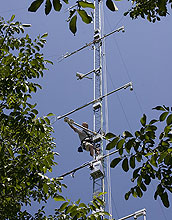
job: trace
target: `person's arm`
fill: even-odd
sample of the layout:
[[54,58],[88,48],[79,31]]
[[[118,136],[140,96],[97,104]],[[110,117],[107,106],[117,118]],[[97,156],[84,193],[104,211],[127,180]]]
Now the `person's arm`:
[[70,123],[68,123],[69,126],[76,132],[77,132],[77,128]]
[[74,126],[72,124],[68,118],[67,117],[63,119],[65,120],[63,121],[67,122],[70,127],[76,132],[78,132],[78,129]]

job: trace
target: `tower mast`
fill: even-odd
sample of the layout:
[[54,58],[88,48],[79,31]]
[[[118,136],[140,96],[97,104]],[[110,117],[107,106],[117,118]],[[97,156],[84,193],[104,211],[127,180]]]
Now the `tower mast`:
[[[94,44],[94,70],[96,70],[94,76],[94,100],[95,100],[102,96],[102,40],[101,19],[101,10],[103,2],[102,0],[94,0],[94,7],[95,5],[94,14],[94,39],[95,43]],[[102,104],[102,100],[99,100],[98,102],[93,105],[93,113],[94,115],[93,119],[94,131],[98,133],[102,134],[103,130],[103,117]],[[93,178],[93,195],[95,195],[101,192],[105,192],[104,177],[104,167],[103,160],[101,161],[101,165],[103,168],[103,175],[97,178]],[[99,141],[101,152],[102,155],[103,153],[103,141],[101,138]],[[105,200],[104,197],[103,195],[103,200]]]

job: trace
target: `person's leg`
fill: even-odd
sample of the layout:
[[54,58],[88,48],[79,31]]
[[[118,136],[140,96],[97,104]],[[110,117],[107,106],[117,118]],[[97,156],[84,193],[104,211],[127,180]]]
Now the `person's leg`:
[[92,156],[93,158],[94,154],[94,149],[92,144],[91,143],[89,147],[90,151],[90,156]]
[[100,148],[96,147],[95,151],[96,153],[96,155],[100,155]]
[[94,148],[92,144],[87,142],[85,144],[86,147],[86,151],[90,151],[90,156],[92,156],[93,158],[94,154]]

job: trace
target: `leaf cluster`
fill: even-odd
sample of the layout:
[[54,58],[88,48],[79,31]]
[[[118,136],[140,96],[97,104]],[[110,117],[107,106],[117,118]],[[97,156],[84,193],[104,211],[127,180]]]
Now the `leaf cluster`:
[[135,0],[130,2],[132,2],[132,8],[130,9],[126,12],[123,14],[125,15],[129,14],[132,19],[137,19],[135,18],[142,17],[144,20],[145,18],[149,21],[155,23],[153,22],[159,21],[162,19],[160,18],[166,16],[169,14],[168,9],[168,5],[172,7],[172,1],[170,0],[148,0],[150,1],[144,0]]
[[124,195],[127,200],[131,194],[135,197],[142,197],[144,192],[146,191],[152,180],[156,179],[158,183],[154,196],[155,200],[159,195],[165,207],[169,207],[168,193],[172,193],[172,173],[171,175],[172,164],[172,108],[167,107],[163,105],[164,106],[158,106],[152,109],[154,109],[161,112],[159,118],[151,120],[148,124],[147,119],[145,113],[140,120],[141,126],[140,130],[137,130],[133,135],[129,131],[125,131],[122,136],[116,136],[113,134],[106,134],[106,139],[112,139],[105,149],[109,150],[113,148],[118,149],[119,157],[114,158],[111,163],[112,168],[116,167],[120,163],[122,163],[122,168],[126,173],[130,169],[134,170],[133,175],[131,181],[137,183],[132,189]]
[[[93,19],[93,15],[92,11],[90,12],[87,10],[94,9],[95,7],[93,3],[88,1],[84,1],[80,0],[81,1],[76,1],[75,5],[70,7],[69,8],[69,16],[67,20],[69,23],[69,28],[71,32],[75,35],[77,31],[77,21],[78,15],[84,23],[89,24],[91,23]],[[28,11],[32,12],[36,12],[39,9],[43,2],[45,2],[45,14],[47,15],[51,12],[52,8],[56,11],[59,12],[62,8],[63,3],[68,4],[69,4],[69,1],[67,0],[59,1],[61,0],[36,0],[34,1],[33,1],[28,9]],[[113,0],[106,0],[106,4],[108,8],[112,11],[117,11],[118,9],[115,4]]]
[[44,175],[47,171],[51,172],[53,166],[57,164],[54,161],[55,152],[54,151],[55,145],[51,136],[53,130],[51,126],[48,117],[38,118],[38,112],[35,104],[28,103],[28,99],[32,98],[32,93],[37,91],[37,89],[42,87],[38,84],[33,82],[33,79],[43,76],[43,71],[46,69],[45,64],[46,60],[44,60],[43,55],[39,52],[46,42],[45,38],[48,34],[45,34],[32,41],[28,34],[24,35],[24,28],[31,25],[24,25],[19,22],[14,22],[15,15],[10,20],[6,22],[0,17],[0,213],[1,219],[26,219],[29,213],[21,211],[22,206],[31,205],[32,200],[39,202],[43,201],[46,202],[48,198],[57,196],[57,192],[61,192],[63,186],[59,180],[55,178],[51,179]]
[[55,209],[55,215],[53,216],[49,216],[49,218],[47,219],[60,220],[64,220],[68,219],[75,220],[79,219],[86,220],[101,220],[103,216],[103,219],[107,220],[106,216],[109,216],[109,213],[103,211],[102,207],[104,207],[104,202],[102,198],[102,193],[100,193],[96,198],[95,195],[92,202],[90,202],[87,206],[86,204],[81,202],[80,199],[76,202],[71,202],[71,201],[67,199],[62,201],[64,201],[59,208]]

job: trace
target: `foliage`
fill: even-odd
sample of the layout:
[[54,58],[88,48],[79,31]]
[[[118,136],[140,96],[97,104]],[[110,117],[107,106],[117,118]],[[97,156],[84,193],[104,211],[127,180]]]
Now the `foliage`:
[[33,82],[33,78],[38,78],[43,75],[43,70],[45,70],[45,61],[39,51],[44,46],[46,34],[32,41],[28,34],[21,37],[16,37],[20,34],[24,33],[24,28],[31,25],[23,25],[19,22],[13,22],[15,16],[12,16],[10,20],[6,23],[2,17],[0,20],[0,92],[0,213],[1,219],[21,219],[22,213],[20,208],[24,205],[30,205],[32,200],[39,202],[47,200],[50,196],[53,197],[58,196],[57,191],[61,192],[62,185],[59,180],[54,178],[50,179],[44,175],[47,171],[51,171],[54,164],[55,166],[54,158],[55,152],[53,152],[55,145],[51,136],[52,130],[48,117],[40,118],[36,118],[38,112],[35,108],[36,104],[29,103],[28,99],[32,97],[31,93],[36,92],[38,88],[42,87],[38,84]]
[[172,9],[172,0],[134,0],[134,1],[132,0],[132,8],[128,10],[129,11],[125,13],[126,16],[129,12],[129,14],[132,19],[137,19],[135,18],[142,17],[143,19],[147,18],[150,22],[160,21],[160,18],[168,15],[169,14],[168,9],[168,4]]
[[[172,0],[129,0],[127,1],[131,1],[132,6],[129,10],[124,13],[125,16],[129,14],[129,16],[133,19],[137,19],[135,18],[142,17],[143,19],[147,18],[147,20],[151,22],[160,21],[160,18],[168,15],[169,14],[168,9],[168,5],[172,7]],[[87,10],[96,8],[92,2],[85,1],[79,0],[81,1],[76,1],[76,3],[70,7],[69,8],[69,16],[67,20],[69,23],[69,28],[71,32],[75,35],[77,31],[77,16],[81,17],[82,21],[86,23],[87,24],[91,23],[93,18],[92,11],[90,12]],[[44,1],[45,3],[45,14],[48,15],[51,11],[53,7],[55,9],[54,10],[58,12],[62,9],[62,3],[69,4],[68,0],[59,1],[61,0],[34,0],[28,9],[28,11],[32,12],[36,12],[42,4]],[[106,0],[106,4],[107,8],[113,12],[117,11],[118,9],[116,5],[113,0]],[[118,2],[123,0],[114,0]]]
[[[142,127],[132,135],[129,131],[125,131],[122,136],[114,136],[114,138],[112,134],[107,134],[106,139],[113,138],[111,142],[107,145],[106,149],[111,149],[115,148],[118,149],[119,156],[113,159],[111,163],[112,168],[116,167],[120,163],[122,163],[122,169],[126,172],[128,172],[130,168],[133,169],[133,172],[131,181],[137,184],[129,190],[130,191],[125,194],[125,198],[128,199],[131,194],[135,197],[142,197],[143,193],[147,190],[147,186],[151,183],[152,180],[157,180],[158,184],[155,191],[154,198],[160,197],[165,207],[169,207],[168,193],[171,192],[172,194],[172,175],[171,173],[172,165],[172,109],[163,105],[155,107],[154,109],[162,112],[158,119],[153,119],[148,124],[146,115],[144,114],[140,121],[142,126]],[[158,134],[160,129],[162,132]]]
[[107,220],[108,219],[104,216],[110,216],[108,212],[103,211],[102,207],[104,206],[104,203],[102,199],[101,198],[101,194],[103,193],[100,193],[96,198],[95,195],[92,202],[91,202],[87,205],[83,203],[78,200],[78,201],[74,203],[69,200],[64,201],[61,206],[57,209],[55,209],[55,213],[54,216],[49,216],[49,218],[47,219],[54,220],[64,220],[69,219],[73,220],[77,219],[88,220],[101,220],[103,216],[103,219]]

